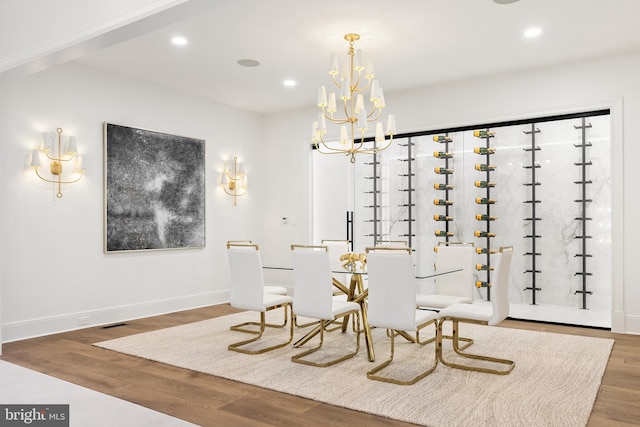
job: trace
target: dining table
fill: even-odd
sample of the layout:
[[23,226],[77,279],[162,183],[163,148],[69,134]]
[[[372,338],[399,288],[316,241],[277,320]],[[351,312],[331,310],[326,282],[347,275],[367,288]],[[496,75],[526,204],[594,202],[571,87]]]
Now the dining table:
[[[364,334],[367,351],[368,360],[372,362],[375,361],[375,353],[371,331],[367,318],[367,309],[366,302],[368,295],[368,290],[364,285],[364,277],[368,274],[365,268],[355,268],[333,269],[330,271],[336,275],[346,275],[350,276],[348,286],[333,275],[332,282],[334,287],[346,296],[347,301],[355,302],[359,304],[361,308],[362,329]],[[293,347],[300,347],[306,343],[320,332],[321,327],[320,323],[301,338],[294,342]],[[438,276],[462,271],[464,269],[460,268],[443,271],[438,271],[425,275],[416,276],[417,280],[433,278]],[[274,270],[284,270],[293,271],[293,267],[276,267],[264,266],[263,269]],[[349,315],[343,319],[341,328],[342,332],[346,332],[349,322]],[[416,340],[407,333],[399,332],[401,336],[410,341]]]

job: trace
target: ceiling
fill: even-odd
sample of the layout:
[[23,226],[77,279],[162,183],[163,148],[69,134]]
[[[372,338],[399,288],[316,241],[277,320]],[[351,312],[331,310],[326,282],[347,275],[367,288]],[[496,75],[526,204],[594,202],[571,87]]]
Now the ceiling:
[[[346,57],[347,43],[342,36],[355,31],[362,37],[356,44],[373,63],[388,104],[396,91],[479,76],[540,67],[640,49],[640,0],[523,0],[510,4],[498,4],[492,0],[332,0],[315,1],[287,0],[235,0],[227,2],[212,2],[212,8],[162,28],[83,56],[78,62],[137,79],[155,83],[253,112],[270,113],[315,106],[318,85],[332,85],[327,71],[331,53],[337,53],[341,63]],[[540,36],[530,39],[523,37],[524,30],[535,26],[543,30]],[[261,63],[258,67],[242,67],[236,63],[241,59],[255,59]],[[188,45],[172,46],[171,38],[178,35],[188,38]],[[296,80],[296,87],[285,87],[282,82],[287,79]]]

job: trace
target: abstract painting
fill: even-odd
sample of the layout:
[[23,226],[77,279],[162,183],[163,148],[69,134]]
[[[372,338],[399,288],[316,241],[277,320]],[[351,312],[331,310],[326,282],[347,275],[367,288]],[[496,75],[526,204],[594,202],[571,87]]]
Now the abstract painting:
[[195,139],[104,122],[105,228],[105,253],[130,251],[190,248],[200,248],[205,246],[205,140]]

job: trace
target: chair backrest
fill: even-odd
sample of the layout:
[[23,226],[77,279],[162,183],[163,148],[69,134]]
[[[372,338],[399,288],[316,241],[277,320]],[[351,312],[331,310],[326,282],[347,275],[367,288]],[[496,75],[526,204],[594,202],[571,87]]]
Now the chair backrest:
[[377,240],[375,244],[376,249],[377,248],[382,246],[397,247],[404,248],[409,247],[408,244],[409,243],[405,240]]
[[340,261],[340,257],[345,254],[350,252],[350,240],[322,240],[320,245],[327,246],[330,259],[331,270],[336,271],[342,269],[342,262]]
[[496,261],[494,273],[491,282],[491,295],[493,314],[492,318],[489,322],[489,325],[495,325],[499,323],[507,317],[509,313],[509,296],[508,291],[510,267],[512,258],[513,251],[512,247],[502,247],[499,252],[494,256]]
[[367,258],[368,290],[367,310],[368,322],[370,326],[398,330],[415,331],[416,327],[415,315],[416,309],[416,298],[417,286],[415,276],[415,270],[413,257],[409,248],[367,248]]
[[298,315],[318,319],[329,320],[333,319],[332,306],[333,289],[330,260],[327,246],[291,245],[293,264],[294,282],[293,311]]
[[249,310],[263,311],[264,307],[263,299],[264,289],[264,282],[261,258],[258,246],[251,244],[238,244],[228,243],[227,247],[230,270],[231,286],[231,291],[230,304],[234,307]]
[[453,273],[435,277],[435,293],[441,295],[445,295],[465,297],[473,300],[473,289],[474,285],[473,266],[474,249],[472,244],[459,243],[461,244],[438,245],[435,257],[435,268],[436,272],[444,272],[456,269],[463,268],[463,271]]

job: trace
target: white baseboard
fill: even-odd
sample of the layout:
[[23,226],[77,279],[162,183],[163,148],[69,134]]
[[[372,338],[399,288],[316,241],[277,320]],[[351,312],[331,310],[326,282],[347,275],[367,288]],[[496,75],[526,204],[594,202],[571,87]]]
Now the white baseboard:
[[[625,329],[623,333],[638,335],[640,335],[640,316],[626,316],[625,321]],[[617,332],[619,331],[615,331],[613,332]]]
[[229,301],[229,291],[217,291],[162,300],[145,302],[141,303],[77,313],[73,313],[57,316],[3,324],[1,338],[4,343],[85,328],[112,324],[147,317],[211,305],[224,303]]

